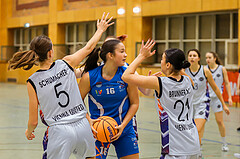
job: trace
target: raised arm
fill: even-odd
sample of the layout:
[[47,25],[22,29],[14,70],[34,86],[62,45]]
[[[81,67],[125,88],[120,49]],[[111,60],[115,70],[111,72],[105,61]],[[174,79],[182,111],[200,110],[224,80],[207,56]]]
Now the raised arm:
[[229,81],[226,68],[224,67],[222,68],[223,74],[223,78],[225,85],[228,96],[228,101],[230,106],[232,106],[232,101],[231,90]]
[[207,78],[207,80],[210,85],[217,96],[221,102],[223,106],[223,108],[226,113],[227,114],[228,114],[229,116],[230,112],[224,101],[221,93],[214,80],[210,71],[204,67],[204,71]]
[[93,49],[94,49],[101,37],[103,33],[104,32],[105,32],[107,28],[113,24],[114,24],[114,22],[110,23],[113,17],[111,17],[108,21],[107,18],[109,14],[109,12],[105,17],[105,13],[104,12],[100,21],[100,23],[98,19],[97,24],[97,30],[93,36],[84,47],[73,54],[71,55],[66,56],[62,59],[64,60],[74,68],[75,67],[89,54],[90,54]]
[[135,74],[135,72],[137,68],[143,60],[155,54],[155,49],[152,53],[151,50],[155,44],[156,43],[152,40],[153,41],[148,40],[146,44],[144,46],[144,42],[142,42],[142,47],[141,45],[140,53],[137,57],[128,67],[121,78],[127,83],[133,84],[139,86],[137,87],[159,90],[158,80],[156,76],[146,76]]
[[[145,95],[146,96],[153,96],[154,94],[154,93],[153,89],[144,88],[140,87],[138,87],[139,91]],[[148,76],[154,76],[159,77],[164,76],[162,72],[160,71],[155,73],[151,75],[152,71],[151,70],[148,72]]]

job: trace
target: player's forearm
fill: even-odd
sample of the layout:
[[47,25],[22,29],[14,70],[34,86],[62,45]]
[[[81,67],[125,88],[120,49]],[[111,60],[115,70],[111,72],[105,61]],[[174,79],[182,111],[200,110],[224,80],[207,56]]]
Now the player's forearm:
[[33,132],[34,131],[38,124],[38,122],[34,122],[28,121],[28,132]]
[[131,104],[129,109],[125,117],[124,118],[123,122],[122,123],[122,124],[125,129],[126,126],[136,113],[138,109],[139,105],[140,104]]
[[102,35],[104,31],[102,29],[98,29],[93,36],[88,42],[84,48],[86,51],[90,53],[96,46]]
[[225,103],[223,99],[222,95],[218,87],[214,88],[216,89],[213,89],[215,93],[221,102],[223,106],[224,104],[225,106]]
[[232,99],[231,92],[230,84],[228,83],[225,84],[228,96],[228,99]]
[[145,58],[142,56],[138,55],[136,59],[132,62],[124,72],[122,76],[122,78],[126,83],[127,81],[127,83],[131,81],[131,78],[134,78],[135,72],[137,68]]

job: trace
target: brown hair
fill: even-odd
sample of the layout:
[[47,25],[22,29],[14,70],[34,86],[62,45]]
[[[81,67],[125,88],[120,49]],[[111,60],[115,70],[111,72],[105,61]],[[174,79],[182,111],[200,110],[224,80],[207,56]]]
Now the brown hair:
[[206,53],[211,53],[212,54],[215,59],[216,57],[216,59],[215,63],[219,65],[222,65],[222,63],[218,56],[218,54],[212,51]]
[[8,61],[9,63],[8,70],[13,69],[15,69],[23,67],[24,70],[28,70],[32,68],[34,64],[35,65],[38,65],[38,62],[42,62],[46,60],[48,51],[52,50],[52,43],[49,37],[48,37],[44,35],[34,37],[30,43],[30,50],[24,51],[20,51],[15,53],[12,58]]

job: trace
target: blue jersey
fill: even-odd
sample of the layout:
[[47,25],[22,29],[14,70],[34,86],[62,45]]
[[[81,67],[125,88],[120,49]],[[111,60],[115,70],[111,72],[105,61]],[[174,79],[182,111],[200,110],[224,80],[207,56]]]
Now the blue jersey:
[[[90,85],[91,89],[88,95],[89,109],[91,116],[92,119],[96,119],[101,116],[109,116],[115,119],[119,125],[121,124],[128,111],[130,106],[130,102],[128,97],[127,88],[128,84],[126,83],[121,79],[122,75],[126,69],[126,67],[122,66],[123,67],[118,67],[118,69],[114,77],[109,81],[103,78],[101,72],[102,74],[102,70],[103,66],[101,66],[89,71],[90,83]],[[129,129],[133,127],[132,122],[133,121],[130,121],[125,128],[123,132],[123,134]]]

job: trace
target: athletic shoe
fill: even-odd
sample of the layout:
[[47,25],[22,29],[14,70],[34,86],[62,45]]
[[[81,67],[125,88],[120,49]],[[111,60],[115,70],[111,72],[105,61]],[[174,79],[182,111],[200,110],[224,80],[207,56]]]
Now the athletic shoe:
[[229,151],[228,145],[227,144],[223,144],[222,147],[222,151],[226,152]]

